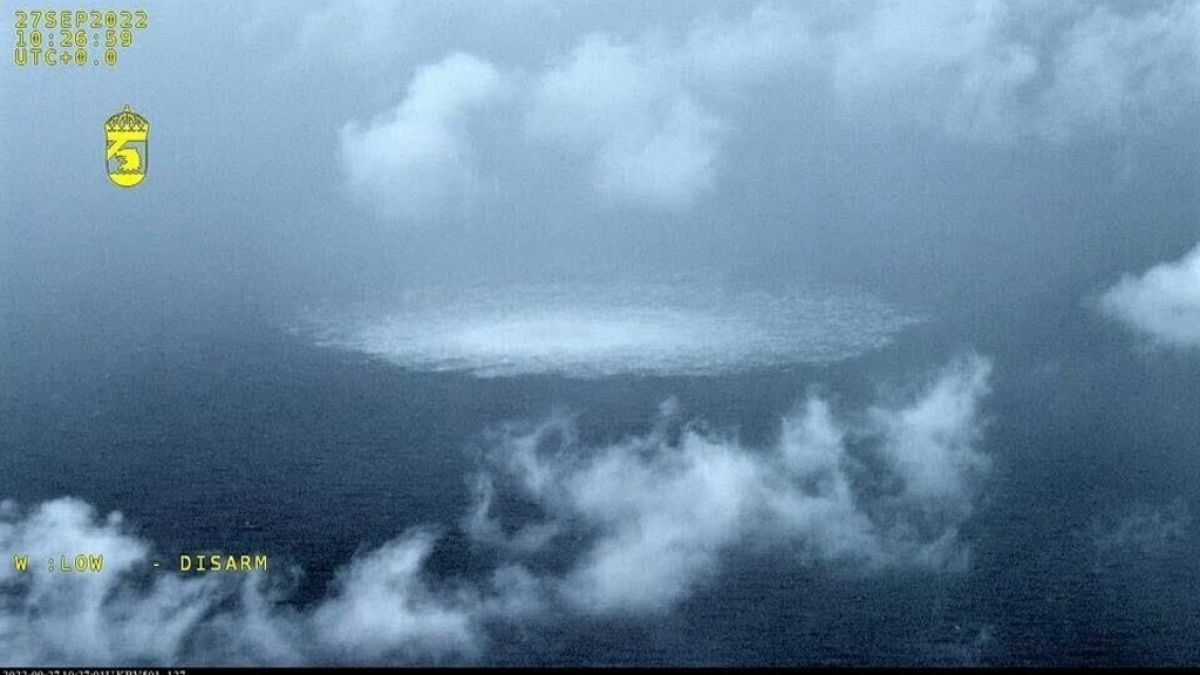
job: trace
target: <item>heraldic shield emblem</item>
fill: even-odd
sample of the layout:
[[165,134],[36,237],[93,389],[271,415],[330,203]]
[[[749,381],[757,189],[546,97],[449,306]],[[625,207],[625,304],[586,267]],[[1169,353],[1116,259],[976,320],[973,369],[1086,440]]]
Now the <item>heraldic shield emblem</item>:
[[144,179],[148,166],[148,144],[149,122],[142,116],[132,110],[129,105],[125,105],[122,111],[109,117],[105,123],[107,172],[111,181],[121,187],[132,187],[138,184]]

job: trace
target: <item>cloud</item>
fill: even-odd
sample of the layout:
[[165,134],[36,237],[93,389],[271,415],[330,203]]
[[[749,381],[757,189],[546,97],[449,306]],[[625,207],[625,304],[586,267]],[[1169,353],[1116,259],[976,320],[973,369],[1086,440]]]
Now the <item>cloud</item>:
[[1200,96],[1200,5],[1189,0],[1167,3],[1141,11],[1116,12],[1103,5],[1069,5],[983,0],[972,2],[881,3],[859,17],[848,30],[830,35],[834,50],[833,81],[848,114],[881,116],[883,123],[914,122],[962,140],[993,143],[1035,138],[1058,143],[1100,134],[1137,132],[1187,110]]
[[574,49],[567,60],[542,74],[536,84],[526,122],[530,135],[569,146],[591,157],[594,186],[606,199],[673,208],[685,207],[713,184],[716,157],[725,131],[720,119],[700,105],[659,56],[603,36],[590,36]]
[[[672,610],[684,598],[720,578],[722,558],[732,550],[786,549],[797,565],[836,560],[842,569],[962,569],[967,551],[956,530],[971,513],[972,497],[987,464],[976,446],[981,424],[976,407],[987,391],[988,361],[974,355],[951,363],[912,401],[895,407],[878,406],[857,425],[843,420],[825,400],[814,397],[782,421],[778,440],[767,448],[750,448],[697,422],[682,423],[677,403],[664,403],[652,432],[609,445],[582,445],[569,416],[557,415],[539,423],[511,424],[485,435],[475,503],[463,522],[472,542],[499,554],[490,575],[471,581],[436,578],[426,567],[438,535],[429,528],[413,528],[382,546],[359,555],[342,567],[324,598],[302,609],[289,600],[298,573],[181,575],[151,566],[160,556],[117,512],[102,517],[83,501],[63,497],[23,510],[10,500],[0,504],[0,550],[28,555],[31,569],[25,573],[0,565],[0,652],[12,664],[202,664],[459,663],[485,659],[492,626],[525,624],[571,615],[645,616]],[[103,573],[51,573],[41,566],[67,551],[105,556]],[[935,467],[917,472],[896,457],[919,457]]]
[[[302,54],[317,53],[322,58],[334,58],[348,65],[360,67],[383,53],[394,52],[412,42],[413,35],[408,21],[401,8],[385,0],[339,0],[302,15],[297,28],[292,60],[297,62]],[[271,18],[278,20],[283,8],[268,6],[260,20],[267,26],[275,25]],[[331,44],[340,48],[330,49]]]
[[932,385],[921,399],[911,406],[899,409],[873,408],[871,413],[885,440],[880,449],[881,453],[904,483],[904,496],[916,502],[951,509],[967,500],[973,492],[970,480],[988,468],[988,459],[975,449],[981,429],[978,423],[980,398],[986,390],[990,369],[986,362],[975,359],[960,368],[956,377],[941,377]]
[[[351,563],[339,575],[334,593],[307,613],[284,604],[282,589],[269,586],[258,575],[186,576],[152,570],[152,546],[135,535],[117,512],[101,519],[88,504],[72,498],[48,501],[26,512],[5,501],[0,522],[0,550],[28,555],[32,570],[21,574],[6,564],[0,574],[3,602],[0,606],[0,650],[7,663],[168,664],[288,664],[347,661],[360,663],[381,660],[432,661],[469,656],[479,647],[480,634],[474,622],[486,607],[478,595],[437,591],[424,581],[422,566],[434,540],[424,531],[411,532]],[[66,551],[102,555],[105,565],[100,573],[48,572],[45,565]]]
[[[323,603],[312,616],[312,623],[323,644],[334,646],[347,659],[374,661],[386,656],[401,656],[410,661],[429,654],[444,655],[471,650],[478,642],[474,614],[480,610],[479,600],[472,590],[461,590],[454,594],[434,594],[422,580],[422,569],[435,541],[432,533],[419,531],[387,544],[352,563],[338,575],[334,596]],[[397,646],[404,651],[397,655]]]
[[1189,1],[1168,2],[1145,13],[1119,13],[1102,4],[1069,27],[1062,36],[1062,46],[1052,58],[1054,81],[1042,97],[1042,132],[1058,141],[1080,131],[1129,131],[1145,126],[1152,126],[1178,115],[1192,113],[1200,99],[1200,16],[1200,3]]
[[[630,38],[593,30],[563,53],[548,45],[545,61],[532,68],[503,67],[506,77],[488,63],[461,53],[422,70],[391,122],[381,121],[366,130],[352,124],[342,131],[350,183],[360,195],[384,206],[385,215],[415,218],[470,197],[478,180],[470,158],[474,143],[461,124],[466,113],[496,102],[499,81],[507,80],[514,92],[508,108],[494,115],[501,125],[520,124],[509,136],[526,138],[552,158],[570,157],[585,167],[581,178],[602,204],[682,212],[716,189],[726,151],[742,130],[758,123],[739,102],[761,100],[760,110],[773,107],[770,97],[831,97],[841,123],[854,130],[918,126],[964,143],[1010,143],[1024,140],[1063,143],[1099,135],[1142,133],[1191,110],[1200,97],[1200,2],[1179,1],[1125,13],[1098,6],[979,0],[971,3],[950,0],[918,3],[868,3],[841,8],[760,6],[735,19],[709,13],[685,27],[660,27]],[[550,160],[514,148],[496,170],[503,175],[524,160],[550,171]],[[423,106],[424,99],[446,100],[443,105]]]
[[785,9],[769,4],[761,4],[742,17],[728,18],[717,15],[707,15],[696,20],[669,58],[685,83],[708,91],[723,92],[756,86],[788,69],[821,59],[820,47],[814,40],[816,30],[813,25],[816,18],[790,8]]
[[[665,404],[654,431],[604,447],[582,447],[569,417],[560,415],[531,428],[509,427],[493,438],[477,508],[467,523],[476,537],[524,555],[583,535],[589,542],[557,584],[559,596],[577,611],[601,614],[663,612],[717,576],[724,553],[755,546],[791,546],[814,560],[859,563],[862,569],[903,566],[938,569],[962,568],[966,553],[956,540],[958,526],[970,515],[976,486],[989,464],[976,446],[981,429],[977,403],[986,393],[990,363],[978,356],[954,362],[914,401],[902,407],[872,409],[877,422],[861,428],[837,419],[825,401],[812,397],[800,411],[784,420],[778,441],[771,448],[747,448],[734,438],[689,423],[674,429],[675,405]],[[497,495],[535,504],[543,516],[530,522],[510,522]],[[871,470],[872,460],[883,460],[883,468]]]
[[1145,504],[1136,504],[1119,517],[1094,521],[1092,528],[1092,542],[1096,553],[1103,562],[1115,561],[1120,556],[1132,553],[1145,558],[1162,558],[1167,556],[1173,546],[1186,537],[1191,518],[1185,502],[1180,498],[1163,508],[1154,508]]
[[585,37],[570,52],[536,77],[525,122],[532,137],[564,145],[589,157],[592,185],[607,203],[628,203],[674,210],[686,209],[714,186],[722,148],[736,124],[717,108],[720,102],[745,91],[799,59],[807,47],[807,34],[800,16],[763,6],[734,21],[709,14],[676,40],[654,32],[626,41],[599,32]]
[[1158,265],[1138,277],[1126,276],[1104,294],[1099,303],[1101,311],[1160,344],[1183,348],[1200,347],[1200,245],[1179,260]]
[[[599,33],[585,36],[566,54],[551,59],[551,65],[522,78],[514,69],[507,70],[524,129],[513,131],[539,143],[580,157],[588,168],[585,179],[604,205],[624,204],[675,211],[686,209],[713,187],[723,144],[731,123],[702,99],[742,89],[782,66],[804,35],[787,32],[796,22],[790,15],[761,7],[742,20],[731,21],[708,17],[680,39],[665,40],[650,36],[630,41]],[[415,113],[419,98],[434,90],[480,92],[449,108],[454,111],[496,101],[494,82],[503,78],[496,69],[475,58],[459,54],[435,66],[425,66],[391,123],[378,122],[365,132],[352,125],[343,130],[342,144],[351,185],[360,194],[385,205],[384,216],[413,218],[447,206],[451,197],[467,194],[478,178],[465,158],[474,144],[459,124],[446,122],[446,108],[440,106],[431,114]],[[396,190],[429,173],[426,183]]]
[[409,86],[406,97],[395,109],[365,125],[352,121],[342,128],[340,137],[343,168],[350,191],[385,216],[411,222],[419,222],[434,217],[448,209],[463,209],[473,202],[480,188],[467,124],[469,116],[497,100],[503,94],[503,76],[490,64],[470,55],[458,53],[450,55],[440,62],[420,68]]
[[991,2],[881,3],[841,34],[830,36],[833,52],[831,77],[842,107],[855,117],[876,117],[880,124],[913,121],[957,137],[994,140],[1009,138],[1015,118],[1021,114],[1017,93],[1037,75],[1039,66],[1032,47],[1010,38],[1006,33],[1012,12],[1008,4]]

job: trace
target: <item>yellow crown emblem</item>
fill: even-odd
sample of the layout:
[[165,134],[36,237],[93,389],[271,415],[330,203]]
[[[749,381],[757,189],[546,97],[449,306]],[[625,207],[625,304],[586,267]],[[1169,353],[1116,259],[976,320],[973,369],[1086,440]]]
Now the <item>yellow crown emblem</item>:
[[150,125],[146,119],[136,112],[131,109],[129,105],[125,105],[122,111],[113,115],[107,119],[104,126],[106,131],[130,131],[143,132],[148,131]]
[[137,185],[144,179],[148,164],[148,134],[150,125],[147,119],[132,110],[129,105],[125,105],[122,111],[109,117],[104,123],[106,142],[106,162],[109,179],[116,185],[122,187],[131,187]]

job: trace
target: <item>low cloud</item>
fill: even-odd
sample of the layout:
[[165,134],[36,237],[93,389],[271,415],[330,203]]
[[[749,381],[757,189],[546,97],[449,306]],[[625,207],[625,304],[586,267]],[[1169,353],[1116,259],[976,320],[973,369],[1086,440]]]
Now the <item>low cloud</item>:
[[346,659],[374,661],[386,656],[403,656],[407,661],[431,654],[444,655],[471,651],[478,641],[475,620],[483,607],[476,592],[468,588],[441,594],[433,592],[422,579],[424,563],[436,539],[430,532],[416,532],[403,538],[393,541],[353,562],[338,575],[333,596],[319,607],[312,616],[312,624],[324,645],[333,647]]
[[[152,568],[156,550],[116,513],[102,517],[80,499],[61,498],[25,510],[10,501],[0,505],[0,550],[28,554],[31,568],[27,573],[0,566],[0,652],[13,664],[175,664],[458,663],[484,659],[491,625],[541,621],[568,614],[643,616],[669,611],[683,599],[720,579],[722,558],[733,549],[787,548],[801,565],[833,560],[864,573],[886,568],[960,570],[968,552],[956,535],[989,464],[977,446],[982,423],[977,407],[987,392],[988,360],[969,356],[942,370],[911,402],[873,408],[868,415],[841,416],[824,400],[813,397],[782,421],[778,438],[769,448],[747,448],[735,436],[682,420],[676,403],[665,403],[650,434],[592,448],[580,443],[570,416],[558,415],[540,423],[508,425],[483,437],[486,448],[465,530],[475,544],[500,553],[492,573],[473,581],[437,578],[425,566],[438,538],[435,530],[418,527],[351,561],[338,571],[326,597],[303,610],[289,600],[296,573],[181,575]],[[37,567],[66,550],[104,555],[104,572],[66,574]],[[536,514],[511,510],[514,500],[536,507]]]
[[1156,125],[1166,119],[1192,113],[1200,97],[1200,3],[1183,0],[1165,3],[1144,13],[1117,12],[1104,5],[1098,6],[1064,31],[1061,47],[1050,60],[1054,76],[1053,84],[1043,93],[1040,104],[1040,131],[1053,139],[1059,140],[1089,131],[1109,132]]
[[675,210],[687,208],[714,186],[723,146],[736,125],[721,106],[806,55],[809,37],[802,16],[763,5],[737,20],[705,16],[681,36],[673,38],[655,32],[625,41],[599,32],[587,36],[534,79],[525,118],[528,133],[537,140],[559,144],[584,155],[591,167],[589,181],[607,204],[624,203]]
[[[24,513],[13,502],[4,502],[0,530],[0,550],[29,555],[30,572],[17,572],[7,563],[0,572],[3,603],[0,609],[0,650],[9,664],[293,664],[319,662],[437,661],[475,654],[481,638],[475,621],[486,612],[486,602],[477,591],[467,594],[434,588],[424,580],[423,564],[435,539],[421,530],[404,535],[343,568],[331,596],[306,613],[285,604],[283,588],[265,583],[261,575],[219,574],[184,576],[152,569],[153,549],[124,523],[119,512],[100,518],[88,504],[73,498],[48,501]],[[96,573],[49,572],[45,566],[67,550],[103,556],[103,571]]]
[[701,192],[712,186],[716,158],[724,133],[722,121],[631,47],[597,36],[587,40],[573,51],[568,61],[540,76],[527,122],[532,136],[566,145],[589,156],[596,190],[608,200],[641,202],[656,206],[675,208],[687,206]]
[[1137,504],[1118,516],[1096,521],[1092,528],[1092,541],[1097,557],[1106,562],[1117,560],[1122,556],[1133,555],[1146,558],[1162,558],[1168,555],[1173,547],[1186,538],[1191,519],[1186,503],[1179,499],[1162,508],[1155,508],[1146,504]]
[[1102,296],[1099,306],[1104,313],[1128,326],[1156,343],[1172,347],[1191,348],[1200,346],[1200,245],[1178,261],[1163,263],[1152,268],[1140,276],[1126,276]]
[[1140,12],[1116,12],[1103,5],[1048,5],[1035,3],[986,1],[972,2],[883,3],[860,15],[840,34],[831,35],[833,81],[844,110],[853,118],[865,115],[884,124],[915,123],[961,140],[994,143],[1032,138],[1058,143],[1099,134],[1134,132],[1184,113],[1200,96],[1200,45],[1195,37],[1200,28],[1200,5],[1186,1],[1166,3]]
[[852,117],[870,116],[885,125],[917,123],[963,139],[1006,138],[1019,111],[1016,91],[1036,77],[1039,65],[1031,46],[1012,40],[1005,32],[1012,13],[1003,3],[925,2],[908,4],[886,3],[861,17],[833,43],[832,80],[842,106]]
[[467,131],[468,117],[501,96],[504,86],[502,75],[490,64],[467,54],[453,54],[441,61],[418,69],[403,101],[391,111],[367,124],[352,121],[341,129],[342,162],[348,186],[355,196],[377,209],[382,215],[410,222],[423,222],[448,210],[470,208],[479,192],[479,177],[475,165],[474,150]]
[[[915,401],[901,407],[872,409],[872,422],[859,425],[836,418],[827,402],[815,397],[783,422],[778,442],[767,448],[748,448],[729,435],[707,431],[699,424],[678,424],[673,404],[666,404],[652,433],[602,447],[582,447],[569,417],[559,416],[530,428],[509,427],[492,440],[476,511],[467,522],[477,538],[525,555],[551,547],[561,538],[590,537],[590,543],[558,583],[559,595],[575,610],[605,614],[664,611],[717,576],[722,556],[732,549],[758,545],[792,546],[814,560],[859,563],[863,569],[897,566],[961,569],[967,554],[956,539],[958,526],[971,514],[974,494],[989,462],[976,446],[981,429],[978,403],[986,393],[990,364],[975,356],[949,366]],[[535,504],[543,515],[532,522],[507,523],[498,496]]]
[[[514,95],[491,117],[502,125],[520,124],[507,135],[553,157],[573,156],[584,169],[580,178],[601,203],[683,212],[716,187],[726,149],[753,123],[735,104],[766,84],[790,78],[797,96],[831,97],[841,123],[854,128],[921,127],[955,140],[976,143],[1009,143],[1024,140],[1063,143],[1099,135],[1140,133],[1184,114],[1200,101],[1200,4],[1182,0],[1131,12],[1117,12],[1105,6],[1060,5],[985,0],[978,2],[873,3],[838,9],[761,6],[737,18],[703,15],[684,28],[661,27],[631,38],[591,31],[564,52],[549,46],[545,62],[527,70],[513,64],[495,67],[480,58],[459,54],[420,69],[405,99],[390,116],[364,127],[352,122],[341,133],[349,185],[389,216],[412,220],[429,216],[471,196],[480,180],[471,158],[474,147],[494,141],[466,133],[461,119],[494,103],[501,79],[509,81]],[[516,144],[495,170],[520,161],[547,162]],[[362,42],[370,42],[377,31],[363,30]],[[305,22],[307,36],[316,20]],[[774,87],[770,96],[787,96]]]
[[[295,49],[289,54],[291,61],[301,65],[304,56],[315,52],[322,58],[331,58],[348,67],[362,68],[389,51],[412,42],[411,16],[406,16],[403,8],[385,0],[342,0],[330,3],[301,16],[296,30]],[[283,7],[268,5],[260,9],[256,4],[255,9],[262,14],[253,15],[263,27],[255,36],[261,38],[269,28],[276,25],[280,15],[286,13]],[[329,45],[343,45],[354,44],[354,49],[330,49]]]

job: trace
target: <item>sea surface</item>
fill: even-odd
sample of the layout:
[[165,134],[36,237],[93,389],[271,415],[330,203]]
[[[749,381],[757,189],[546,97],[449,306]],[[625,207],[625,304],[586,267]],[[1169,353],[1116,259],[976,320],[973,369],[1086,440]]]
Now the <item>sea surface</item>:
[[207,550],[268,552],[274,568],[303,570],[291,601],[302,607],[322,597],[337,567],[415,526],[434,525],[443,534],[429,563],[430,574],[445,578],[480,578],[495,561],[469,545],[461,530],[480,433],[508,420],[536,420],[559,408],[574,411],[585,442],[602,443],[648,432],[658,405],[673,396],[685,417],[736,431],[747,446],[767,443],[780,421],[814,387],[853,409],[966,351],[987,354],[995,364],[982,449],[994,460],[973,516],[958,534],[971,553],[961,574],[895,570],[867,575],[792,559],[782,551],[732,551],[712,580],[666,614],[627,618],[566,617],[534,627],[496,625],[484,661],[505,664],[1192,664],[1200,662],[1200,542],[1191,516],[1200,506],[1200,361],[1143,346],[1091,311],[1076,293],[1062,292],[1002,310],[925,311],[923,322],[901,327],[888,343],[839,360],[716,370],[711,373],[595,373],[585,378],[545,372],[495,374],[415,369],[379,355],[323,345],[281,321],[247,309],[162,320],[133,331],[55,315],[12,327],[0,406],[0,495],[26,505],[65,495],[83,498],[103,513],[117,509],[161,553]]

